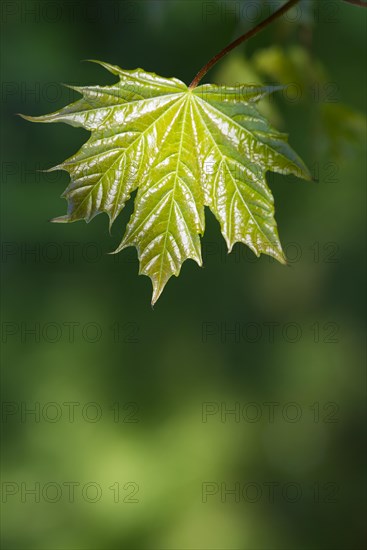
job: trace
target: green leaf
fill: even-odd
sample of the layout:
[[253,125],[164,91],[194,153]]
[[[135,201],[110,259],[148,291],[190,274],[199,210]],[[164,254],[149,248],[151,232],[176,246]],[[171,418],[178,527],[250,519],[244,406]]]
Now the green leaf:
[[307,168],[287,143],[287,136],[278,132],[260,115],[255,106],[258,101],[279,88],[258,86],[224,87],[208,84],[191,89],[175,78],[164,78],[140,69],[129,71],[105,63],[97,62],[119,78],[117,84],[74,88],[83,95],[81,99],[52,114],[37,117],[23,116],[28,120],[40,122],[63,122],[91,130],[91,137],[76,154],[50,170],[67,170],[72,180],[63,195],[68,201],[67,215],[53,221],[71,222],[81,219],[89,221],[97,214],[105,212],[113,223],[134,190],[138,189],[132,215],[121,243],[115,252],[129,246],[136,246],[140,262],[140,273],[150,277],[153,284],[152,304],[157,300],[170,277],[179,274],[183,262],[190,258],[202,265],[200,236],[204,234],[204,206],[208,206],[218,220],[229,251],[236,242],[243,242],[257,254],[266,253],[285,263],[274,217],[273,198],[265,178],[266,170],[310,178]]
[[284,85],[296,82],[300,92],[299,100],[307,104],[307,112],[312,125],[312,133],[313,157],[321,162],[327,160],[333,159],[339,162],[344,161],[345,157],[356,153],[365,142],[366,136],[366,118],[364,114],[357,111],[339,100],[339,85],[331,79],[321,62],[313,57],[305,47],[295,46],[285,49],[278,46],[272,46],[256,52],[251,60],[256,70]]
[[364,148],[366,141],[366,116],[359,112],[342,103],[326,103],[320,105],[320,121],[322,128],[322,132],[317,143],[325,158],[342,159]]

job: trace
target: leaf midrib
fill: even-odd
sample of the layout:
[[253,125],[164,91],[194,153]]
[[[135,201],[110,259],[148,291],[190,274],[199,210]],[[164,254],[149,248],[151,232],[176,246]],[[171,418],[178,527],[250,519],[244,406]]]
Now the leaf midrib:
[[[166,110],[153,121],[143,132],[139,133],[138,137],[134,141],[130,143],[128,147],[122,150],[121,155],[118,155],[111,165],[103,174],[100,179],[96,182],[80,204],[74,212],[74,213],[78,212],[83,203],[84,203],[94,191],[97,186],[100,185],[101,180],[121,159],[138,140],[145,136],[152,127],[164,116],[174,107],[177,107],[178,99]],[[115,204],[112,216],[114,220],[116,216],[117,204]],[[123,182],[121,177],[119,185],[118,195],[120,195],[120,189]],[[130,192],[134,191],[137,187],[131,187]],[[116,203],[116,201],[113,202]]]
[[[248,212],[251,219],[253,220],[259,231],[266,239],[269,243],[270,242],[268,238],[261,229],[259,225],[247,204],[242,195],[239,191],[236,181],[233,177],[226,160],[227,156],[222,153],[217,143],[214,139],[211,132],[201,114],[197,106],[197,113],[201,120],[207,130],[208,135],[210,135],[211,139],[215,146],[218,152],[222,158],[222,162],[224,162],[226,166],[232,180],[237,193],[242,201],[245,207]],[[231,247],[229,242],[228,245],[230,250],[234,244],[233,242]],[[230,234],[229,237],[230,239]]]
[[255,140],[260,142],[265,148],[269,150],[274,154],[279,156],[286,161],[286,167],[291,162],[292,165],[300,170],[295,163],[285,156],[284,154],[270,146],[267,142],[262,141],[261,137],[253,133],[252,131],[236,122],[235,120],[223,112],[216,108],[208,102],[198,98],[198,101],[207,105],[209,109],[214,110],[214,112],[218,113],[228,120],[230,124],[233,124],[238,127],[239,130],[248,134]]
[[190,100],[190,96],[188,93],[186,100],[184,109],[182,125],[181,130],[180,143],[176,163],[176,170],[174,178],[174,185],[172,191],[171,198],[171,202],[169,214],[166,229],[163,247],[160,260],[159,281],[159,290],[161,286],[162,271],[163,269],[163,261],[166,251],[166,244],[169,231],[170,224],[172,213],[173,205],[175,202],[174,196],[179,176],[178,175],[178,170],[180,162],[180,158],[182,153],[183,138],[184,134],[184,130],[186,123],[187,114],[188,106]]

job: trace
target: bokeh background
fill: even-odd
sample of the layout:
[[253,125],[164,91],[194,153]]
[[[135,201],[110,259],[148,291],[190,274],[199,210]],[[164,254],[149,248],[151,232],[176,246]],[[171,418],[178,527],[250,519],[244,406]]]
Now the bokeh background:
[[84,130],[62,125],[34,125],[16,116],[18,112],[37,115],[54,111],[78,96],[60,83],[80,85],[113,83],[114,78],[101,67],[79,61],[97,58],[131,70],[138,67],[188,82],[210,57],[283,2],[179,0],[62,2],[62,0],[1,2],[2,151],[1,178],[2,236],[2,549],[143,549],[347,550],[364,548],[365,478],[364,474],[365,384],[364,364],[365,244],[365,10],[336,1],[306,2],[221,61],[205,79],[216,83],[281,82],[287,88],[261,107],[279,129],[290,133],[290,143],[307,163],[317,181],[310,182],[269,174],[281,239],[289,259],[289,267],[280,266],[265,256],[258,259],[238,243],[228,256],[217,222],[209,212],[203,244],[204,269],[189,261],[184,264],[180,277],[171,279],[154,309],[150,306],[151,282],[139,276],[135,249],[108,256],[119,242],[133,206],[129,203],[109,233],[107,216],[98,216],[89,224],[52,225],[48,220],[65,212],[67,203],[59,197],[69,181],[66,172],[40,173],[74,153],[89,136]]

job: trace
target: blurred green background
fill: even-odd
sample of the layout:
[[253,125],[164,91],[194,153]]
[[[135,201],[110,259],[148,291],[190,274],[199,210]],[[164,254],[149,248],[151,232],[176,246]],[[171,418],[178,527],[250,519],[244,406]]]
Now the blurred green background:
[[114,77],[95,64],[79,63],[84,59],[100,59],[131,70],[137,67],[190,82],[197,70],[214,54],[276,8],[282,2],[177,0],[64,2],[2,1],[2,202],[2,549],[143,549],[347,550],[364,548],[365,478],[364,472],[365,386],[364,361],[365,247],[365,37],[366,11],[340,1],[306,2],[220,62],[205,79],[216,83],[281,82],[289,87],[261,108],[279,129],[290,133],[290,143],[310,167],[317,183],[269,174],[280,235],[291,267],[282,267],[264,255],[258,260],[240,244],[228,256],[216,220],[207,212],[207,229],[203,241],[204,269],[189,261],[184,264],[180,277],[171,279],[154,309],[150,307],[151,283],[147,277],[137,277],[138,265],[134,248],[115,256],[106,254],[116,248],[133,207],[129,203],[109,234],[107,216],[99,216],[89,224],[51,225],[48,220],[66,212],[66,202],[60,196],[69,181],[66,172],[40,173],[76,152],[89,134],[65,125],[33,125],[14,115],[19,112],[36,115],[51,112],[78,96],[59,83],[82,85],[114,82]]

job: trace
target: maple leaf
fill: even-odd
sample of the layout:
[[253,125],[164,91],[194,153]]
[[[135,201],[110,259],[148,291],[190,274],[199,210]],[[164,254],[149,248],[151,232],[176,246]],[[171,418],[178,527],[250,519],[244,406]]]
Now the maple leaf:
[[259,113],[255,106],[257,101],[280,88],[248,85],[229,87],[207,84],[191,89],[177,78],[165,78],[141,69],[127,70],[101,62],[95,61],[120,78],[116,84],[105,86],[71,87],[82,95],[81,99],[51,114],[35,117],[21,115],[28,120],[47,123],[63,122],[90,130],[92,135],[76,154],[49,170],[67,170],[71,181],[63,195],[68,201],[67,215],[53,220],[59,222],[72,222],[83,218],[88,222],[96,215],[103,212],[108,214],[111,226],[134,190],[138,189],[133,212],[121,243],[115,252],[129,246],[136,246],[140,263],[139,273],[150,277],[153,285],[152,303],[156,302],[169,278],[178,275],[184,261],[190,258],[202,265],[200,236],[205,233],[204,207],[208,206],[218,220],[229,251],[237,241],[244,243],[257,255],[268,254],[285,263],[275,221],[273,198],[265,177],[267,170],[311,179],[309,173],[302,161],[287,143],[287,135],[277,132]]

